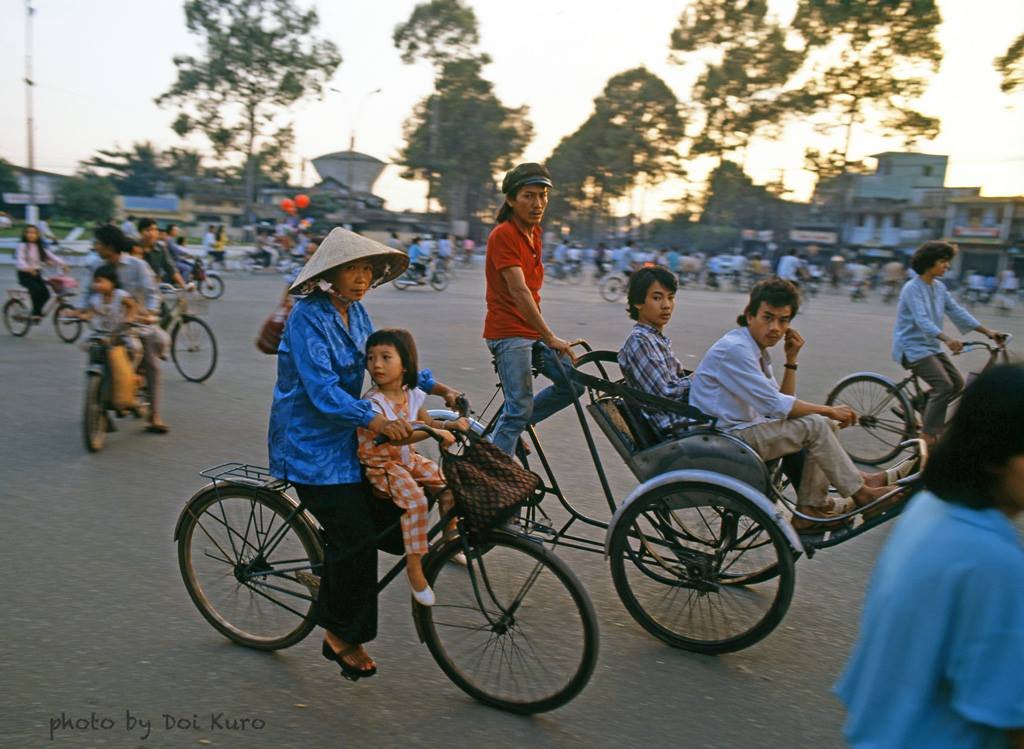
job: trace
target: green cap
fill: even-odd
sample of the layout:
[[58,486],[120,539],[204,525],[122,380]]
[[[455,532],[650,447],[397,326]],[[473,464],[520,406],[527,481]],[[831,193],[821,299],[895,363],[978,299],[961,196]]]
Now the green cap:
[[533,184],[542,184],[548,187],[553,187],[550,173],[541,163],[522,163],[506,173],[501,186],[502,193],[509,195],[526,185]]

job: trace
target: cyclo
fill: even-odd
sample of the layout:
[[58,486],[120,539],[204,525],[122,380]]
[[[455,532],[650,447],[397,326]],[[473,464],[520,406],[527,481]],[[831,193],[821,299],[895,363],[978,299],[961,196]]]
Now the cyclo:
[[[896,491],[840,516],[830,530],[798,535],[783,512],[815,520],[797,511],[779,460],[766,464],[747,443],[715,427],[715,419],[687,405],[634,390],[609,374],[608,365],[617,364],[616,352],[591,350],[585,342],[576,342],[586,349],[571,374],[584,391],[586,405],[574,400],[573,406],[611,516],[608,520],[588,516],[573,505],[559,485],[534,426],[526,431],[546,479],[540,500],[552,495],[562,516],[557,521],[545,510],[555,508],[541,500],[523,509],[517,521],[521,534],[549,545],[603,553],[608,560],[616,592],[631,615],[647,632],[675,647],[708,655],[744,649],[768,635],[784,617],[795,589],[795,560],[859,536],[900,514],[904,503],[894,502]],[[584,412],[588,413],[640,483],[620,501],[614,495]],[[917,483],[926,453],[922,441],[905,442],[912,455],[891,469],[900,491]],[[640,407],[674,412],[687,420],[671,440],[660,440],[646,423]],[[604,530],[603,539],[574,534],[576,523]],[[485,435],[493,427],[500,409],[487,422],[473,421],[474,430]],[[454,411],[430,411],[435,418],[455,418]],[[522,448],[518,458],[527,465],[531,459]]]
[[[433,543],[454,517],[458,534],[445,533],[423,559],[424,572],[439,601],[432,607],[411,605],[417,634],[446,675],[463,691],[485,704],[518,713],[535,713],[554,709],[573,699],[587,684],[597,661],[598,626],[590,598],[573,573],[550,549],[513,527],[479,528],[467,522],[456,493],[456,508],[443,514],[427,534]],[[324,553],[323,532],[312,515],[288,491],[289,483],[272,477],[266,468],[237,463],[227,463],[199,472],[210,481],[187,501],[175,526],[180,571],[190,596],[205,619],[219,632],[238,644],[266,652],[288,647],[304,639],[316,625],[314,610]],[[379,535],[366,541],[389,553],[403,555],[399,510],[389,500],[373,502]],[[378,583],[378,592],[384,589],[405,567],[404,555]],[[439,439],[440,435],[420,423],[413,426]]]

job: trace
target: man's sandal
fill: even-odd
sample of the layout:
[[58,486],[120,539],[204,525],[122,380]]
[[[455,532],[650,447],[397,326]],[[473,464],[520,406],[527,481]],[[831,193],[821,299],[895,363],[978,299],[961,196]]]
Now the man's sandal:
[[336,653],[326,640],[323,643],[322,654],[325,659],[335,662],[340,666],[341,672],[343,677],[353,682],[357,681],[361,678],[370,677],[377,673],[376,665],[368,669],[360,669],[353,666],[344,660],[345,656],[351,655],[359,650],[360,645],[350,645]]

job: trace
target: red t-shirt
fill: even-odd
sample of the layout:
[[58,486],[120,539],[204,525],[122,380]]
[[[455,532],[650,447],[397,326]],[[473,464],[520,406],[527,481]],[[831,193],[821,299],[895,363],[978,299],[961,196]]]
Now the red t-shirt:
[[515,337],[539,339],[542,335],[529,324],[517,308],[501,271],[506,268],[516,266],[522,269],[526,284],[539,308],[540,300],[540,290],[543,284],[544,271],[541,259],[542,233],[539,225],[532,229],[533,245],[511,219],[498,224],[492,231],[487,240],[485,269],[487,307],[483,335],[487,339],[497,339]]

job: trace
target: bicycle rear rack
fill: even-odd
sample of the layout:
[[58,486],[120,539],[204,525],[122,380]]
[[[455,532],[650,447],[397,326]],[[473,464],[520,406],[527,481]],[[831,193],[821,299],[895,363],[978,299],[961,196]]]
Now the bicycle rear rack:
[[199,471],[199,475],[215,482],[220,482],[241,484],[278,491],[282,491],[289,486],[290,482],[273,477],[266,467],[236,462],[228,462]]

